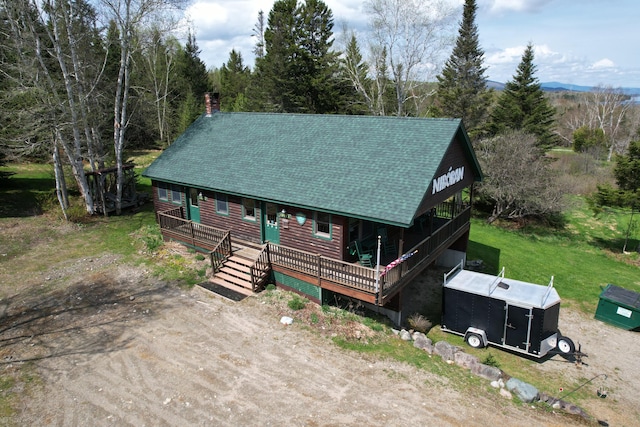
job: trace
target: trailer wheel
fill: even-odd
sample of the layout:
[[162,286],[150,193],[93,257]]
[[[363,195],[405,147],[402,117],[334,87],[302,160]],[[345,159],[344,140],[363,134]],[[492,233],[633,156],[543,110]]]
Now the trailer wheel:
[[573,342],[570,338],[562,336],[560,336],[557,343],[557,347],[560,352],[564,354],[570,354],[575,352],[575,346]]
[[483,341],[481,337],[477,334],[473,333],[467,334],[466,341],[471,347],[476,348],[482,348],[483,346]]

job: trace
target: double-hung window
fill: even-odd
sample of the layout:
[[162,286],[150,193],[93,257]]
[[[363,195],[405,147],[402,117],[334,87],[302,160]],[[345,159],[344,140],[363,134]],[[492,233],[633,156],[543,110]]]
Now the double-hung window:
[[227,195],[225,194],[216,193],[215,197],[216,201],[216,211],[218,214],[225,215],[229,215],[229,211],[228,200]]
[[314,218],[313,231],[315,236],[327,239],[331,239],[331,215],[327,213],[318,212],[314,212]]
[[168,188],[167,190],[166,184],[162,183],[159,183],[157,188],[159,200],[164,201],[168,201],[169,199]]
[[180,188],[181,187],[172,185],[171,188],[171,198],[173,203],[176,204],[182,204],[182,193]]

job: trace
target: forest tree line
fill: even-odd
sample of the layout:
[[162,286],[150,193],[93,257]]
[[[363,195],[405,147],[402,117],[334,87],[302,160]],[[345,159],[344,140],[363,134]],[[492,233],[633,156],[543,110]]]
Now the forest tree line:
[[357,114],[462,118],[486,176],[479,193],[481,204],[489,211],[489,219],[555,216],[562,211],[566,184],[559,178],[548,153],[555,147],[569,147],[594,163],[615,161],[620,156],[631,157],[640,126],[638,107],[618,89],[601,86],[588,93],[544,93],[537,79],[533,44],[528,45],[512,78],[500,92],[489,88],[475,21],[476,0],[466,0],[462,10],[432,1],[399,2],[388,0],[365,0],[364,5],[370,24],[364,40],[347,27],[335,33],[332,12],[322,0],[276,0],[268,14],[259,11],[254,28],[256,64],[248,66],[239,52],[232,50],[221,68],[206,70],[193,31],[188,31],[184,45],[175,34],[183,0],[27,0],[19,2],[0,0],[0,103],[0,161],[22,159],[52,161],[56,175],[57,194],[63,211],[67,206],[66,181],[71,174],[88,213],[94,213],[94,202],[87,187],[85,172],[113,165],[121,169],[129,149],[167,147],[204,109],[204,93],[220,92],[222,110],[328,114]]

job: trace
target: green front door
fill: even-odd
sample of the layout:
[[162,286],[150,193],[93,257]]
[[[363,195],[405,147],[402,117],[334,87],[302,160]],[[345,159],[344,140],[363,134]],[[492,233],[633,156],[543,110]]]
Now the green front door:
[[268,241],[275,244],[280,244],[280,238],[278,224],[278,209],[277,205],[270,203],[265,203],[262,212],[263,241]]
[[198,191],[194,188],[190,188],[188,196],[188,211],[189,219],[194,222],[200,223],[200,217],[199,198]]

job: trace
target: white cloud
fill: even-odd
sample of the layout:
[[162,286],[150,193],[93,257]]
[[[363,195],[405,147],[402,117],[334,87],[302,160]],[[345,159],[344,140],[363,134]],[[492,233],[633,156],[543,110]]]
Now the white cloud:
[[518,63],[521,59],[523,53],[526,47],[524,46],[517,46],[515,47],[509,47],[502,50],[498,50],[491,53],[485,55],[485,61],[488,65],[495,64],[503,64]]
[[590,68],[593,69],[600,69],[611,68],[615,67],[615,63],[609,59],[608,58],[604,58],[592,64]]
[[493,14],[500,14],[506,12],[535,12],[540,10],[552,0],[486,0],[479,3],[481,4]]

